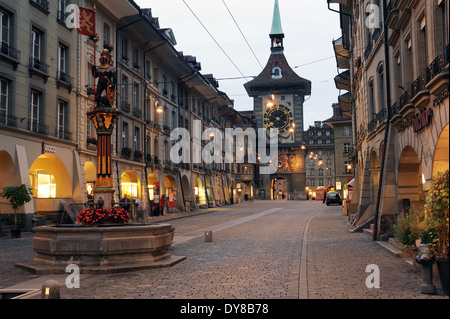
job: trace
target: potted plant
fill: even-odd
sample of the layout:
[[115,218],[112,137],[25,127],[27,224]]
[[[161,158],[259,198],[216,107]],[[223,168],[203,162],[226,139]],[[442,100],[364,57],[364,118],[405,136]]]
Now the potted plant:
[[434,254],[439,275],[444,294],[449,295],[449,171],[447,170],[444,172],[439,172],[434,178],[428,189],[428,195],[426,204],[427,214],[427,224],[436,231],[436,236],[432,244],[433,255]]
[[403,245],[405,250],[410,253],[413,261],[413,263],[416,267],[420,267],[416,260],[418,247],[416,243],[420,238],[421,235],[426,228],[425,211],[424,209],[416,208],[411,208],[407,214],[398,215],[397,222],[394,226],[394,240]]
[[14,211],[14,227],[11,231],[11,237],[16,238],[20,238],[21,230],[19,226],[19,218],[17,210],[25,204],[32,200],[32,192],[31,188],[23,184],[19,186],[12,186],[3,188],[3,191],[0,193],[0,197],[5,198],[10,201],[9,202]]

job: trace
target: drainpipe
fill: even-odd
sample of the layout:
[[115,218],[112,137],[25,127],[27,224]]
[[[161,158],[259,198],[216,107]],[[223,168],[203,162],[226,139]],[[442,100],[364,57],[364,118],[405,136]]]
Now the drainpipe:
[[386,98],[387,106],[386,104],[387,114],[383,150],[383,155],[380,172],[379,181],[378,195],[375,212],[375,221],[373,231],[373,241],[380,241],[379,222],[381,197],[382,193],[384,177],[384,173],[386,164],[388,141],[389,135],[391,114],[390,113],[391,98],[390,77],[389,55],[388,34],[388,27],[386,23],[387,12],[387,8],[386,1],[388,0],[383,0],[383,14],[384,36],[385,69],[386,87]]

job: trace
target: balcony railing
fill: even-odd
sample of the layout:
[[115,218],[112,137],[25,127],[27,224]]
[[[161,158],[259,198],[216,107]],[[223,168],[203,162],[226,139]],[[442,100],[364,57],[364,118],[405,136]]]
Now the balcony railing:
[[142,110],[136,107],[134,107],[132,111],[133,115],[138,118],[141,118],[142,116]]
[[16,68],[19,63],[20,59],[20,51],[15,49],[16,48],[11,47],[8,43],[2,42],[1,44],[1,48],[0,53],[2,56],[6,56],[6,58],[10,60],[14,63],[14,64]]
[[400,109],[399,107],[399,103],[397,102],[395,103],[392,105],[391,104],[390,111],[392,116],[396,115],[396,113],[397,115]]
[[1,110],[0,113],[0,125],[12,127],[17,127],[17,118],[6,113],[5,111]]
[[126,112],[130,112],[131,108],[130,104],[128,102],[124,101],[122,101],[121,108],[122,110]]
[[384,109],[380,111],[380,112],[376,114],[376,118],[379,124],[380,124],[386,120],[386,110]]
[[411,88],[411,98],[415,97],[418,93],[424,90],[425,90],[426,82],[426,77],[423,75],[421,75],[412,83]]
[[401,110],[405,105],[409,104],[411,99],[411,95],[409,91],[407,90],[400,96],[399,105],[399,109]]
[[375,130],[377,126],[377,120],[375,119],[371,121],[368,125],[368,131],[371,132]]
[[32,75],[35,71],[45,77],[44,78],[44,79],[48,78],[48,72],[49,66],[41,61],[37,59],[34,57],[30,57],[29,62],[29,67],[30,75]]
[[438,57],[427,67],[426,72],[426,84],[427,84],[437,76],[445,71],[445,68],[448,63],[448,50],[447,48],[447,53],[446,55],[442,55]]
[[46,0],[30,0],[30,3],[35,6],[39,9],[40,9],[47,13],[49,12],[49,2]]
[[64,140],[71,141],[72,139],[72,133],[68,131],[66,131],[63,129],[59,129],[57,132],[57,137]]
[[42,124],[37,124],[35,123],[31,124],[30,122],[29,127],[29,131],[40,134],[44,135],[48,135],[49,127]]
[[62,84],[68,87],[70,92],[73,86],[74,79],[72,77],[60,70],[57,73],[57,88],[61,87],[60,86],[60,84]]

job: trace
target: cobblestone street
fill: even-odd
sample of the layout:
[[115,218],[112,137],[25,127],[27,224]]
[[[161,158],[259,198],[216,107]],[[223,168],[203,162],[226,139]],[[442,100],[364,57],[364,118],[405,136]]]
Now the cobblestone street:
[[[176,233],[171,251],[172,256],[186,256],[186,260],[170,268],[154,269],[105,275],[81,274],[80,289],[69,289],[65,287],[64,276],[56,276],[61,284],[61,298],[66,299],[268,299],[381,299],[402,298],[446,299],[439,294],[431,296],[420,293],[421,275],[419,270],[402,259],[394,256],[363,233],[349,233],[348,219],[343,215],[341,206],[327,206],[317,202],[280,202],[256,201],[251,203],[211,211],[205,214],[166,221],[176,226]],[[0,289],[16,285],[24,288],[28,282],[39,286],[52,276],[36,276],[17,269],[13,264],[31,260],[35,255],[32,251],[32,234],[24,234],[23,238],[14,240],[3,237],[0,241]],[[380,289],[366,288],[366,266],[371,264],[380,266]],[[203,231],[213,228],[213,242],[204,242]],[[161,220],[174,216],[164,216]]]

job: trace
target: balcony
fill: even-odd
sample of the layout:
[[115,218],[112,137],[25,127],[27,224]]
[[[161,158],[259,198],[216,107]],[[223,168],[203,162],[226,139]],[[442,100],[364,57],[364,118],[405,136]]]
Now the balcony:
[[62,84],[68,88],[68,92],[71,93],[73,86],[74,79],[63,71],[59,70],[57,73],[57,78],[56,83],[58,90]]
[[8,43],[2,42],[1,46],[0,55],[1,57],[10,62],[13,64],[14,69],[16,69],[20,62],[20,51],[17,50],[9,45]]
[[6,126],[10,127],[17,128],[17,118],[8,114],[3,110],[1,110],[0,113],[0,126]]
[[30,4],[37,8],[43,12],[47,14],[49,13],[49,2],[46,0],[30,0]]
[[438,57],[427,67],[426,72],[426,87],[430,92],[430,94],[437,96],[446,88],[448,88],[449,84],[449,75],[447,67],[449,63],[448,45],[446,54]]
[[31,78],[34,74],[37,74],[43,77],[45,84],[47,81],[49,76],[48,73],[49,66],[38,59],[34,57],[30,57],[29,62],[29,73]]
[[337,89],[342,90],[350,91],[350,71],[348,70],[341,73],[334,78],[336,87]]
[[142,119],[142,110],[136,107],[134,107],[132,111],[132,114],[136,117],[140,119],[141,117]]
[[386,121],[386,110],[384,109],[382,110],[378,113],[376,114],[376,118],[378,122],[378,124],[380,124]]
[[349,53],[348,49],[344,46],[343,42],[343,38],[342,37],[338,39],[333,41],[333,45],[336,57],[337,64],[338,68],[343,69],[349,69],[350,67],[350,60]]
[[30,123],[28,128],[31,132],[47,136],[48,135],[49,127],[42,124]]
[[378,121],[375,119],[373,119],[368,125],[368,132],[370,133],[376,130]]
[[430,98],[430,91],[426,89],[426,77],[423,75],[421,75],[412,83],[411,88],[411,103],[414,103],[415,106],[420,109],[424,107],[429,104]]
[[57,137],[60,139],[66,140],[67,141],[71,141],[72,139],[72,133],[63,129],[59,129],[57,132]]
[[122,101],[121,108],[124,111],[128,113],[129,111],[130,113],[131,108],[130,104],[126,101]]

